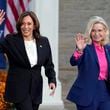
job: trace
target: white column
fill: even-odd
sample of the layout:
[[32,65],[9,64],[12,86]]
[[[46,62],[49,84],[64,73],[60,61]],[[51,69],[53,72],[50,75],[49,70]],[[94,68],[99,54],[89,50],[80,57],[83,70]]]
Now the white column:
[[61,94],[62,92],[61,83],[58,78],[59,71],[58,64],[59,64],[58,59],[58,36],[59,16],[58,17],[59,13],[59,0],[33,0],[31,1],[35,1],[31,3],[31,8],[37,15],[39,19],[40,23],[40,27],[41,35],[47,36],[49,39],[52,51],[53,60],[55,67],[56,74],[57,80],[57,86],[55,94],[53,97],[49,95],[50,91],[48,87],[48,86],[47,78],[45,76],[44,71],[42,71],[43,75],[42,73],[44,83],[42,84],[44,85],[43,88],[43,104],[41,105],[55,105],[59,106],[58,105],[62,107],[60,110],[64,107],[62,99],[62,94]]

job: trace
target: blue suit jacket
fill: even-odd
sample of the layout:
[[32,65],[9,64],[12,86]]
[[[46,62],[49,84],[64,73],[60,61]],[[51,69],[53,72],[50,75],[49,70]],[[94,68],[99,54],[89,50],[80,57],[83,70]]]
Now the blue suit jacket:
[[[76,80],[71,88],[67,97],[67,99],[77,104],[84,106],[86,106],[90,104],[95,94],[98,80],[99,72],[100,71],[98,59],[96,54],[95,47],[92,45],[87,45],[85,49],[84,50],[84,54],[76,61],[74,57],[73,58],[73,54],[71,58],[70,57],[70,62],[72,66],[76,66],[77,64],[78,68],[78,75]],[[110,51],[110,46],[105,45],[107,46],[103,47],[105,48],[106,57],[108,62],[108,72],[110,72],[110,57],[109,59]]]

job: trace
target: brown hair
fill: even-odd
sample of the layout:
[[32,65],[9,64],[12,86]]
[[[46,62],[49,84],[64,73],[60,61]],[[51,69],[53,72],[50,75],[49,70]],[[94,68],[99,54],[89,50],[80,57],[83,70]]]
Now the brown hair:
[[33,31],[33,38],[34,36],[37,40],[39,38],[40,34],[40,29],[39,31],[40,25],[39,21],[35,13],[31,11],[26,11],[22,13],[18,19],[17,24],[16,22],[16,26],[18,33],[22,34],[21,33],[21,29],[20,28],[22,24],[23,18],[27,16],[30,16],[32,19],[34,23],[35,29]]

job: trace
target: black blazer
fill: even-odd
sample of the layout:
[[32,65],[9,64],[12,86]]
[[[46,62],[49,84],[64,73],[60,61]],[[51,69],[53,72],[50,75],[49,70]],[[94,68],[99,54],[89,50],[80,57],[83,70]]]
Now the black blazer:
[[5,94],[4,97],[6,101],[11,102],[19,102],[23,100],[30,92],[31,95],[33,100],[35,100],[38,104],[42,102],[42,79],[41,72],[41,68],[43,65],[45,69],[45,73],[48,78],[48,83],[50,83],[52,82],[56,84],[56,81],[54,67],[52,60],[52,58],[50,46],[48,39],[45,37],[39,36],[41,37],[37,40],[36,40],[38,60],[37,64],[33,67],[31,69],[31,66],[25,49],[23,37],[19,34],[9,34],[4,39],[0,41],[0,52],[6,53],[7,57],[8,57],[9,65],[8,74],[6,84]]

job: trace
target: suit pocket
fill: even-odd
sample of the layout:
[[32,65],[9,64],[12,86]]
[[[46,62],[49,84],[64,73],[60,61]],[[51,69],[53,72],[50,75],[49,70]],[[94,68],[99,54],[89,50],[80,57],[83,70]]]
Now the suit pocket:
[[69,94],[79,96],[83,89],[80,85],[74,85],[74,83],[69,92]]

